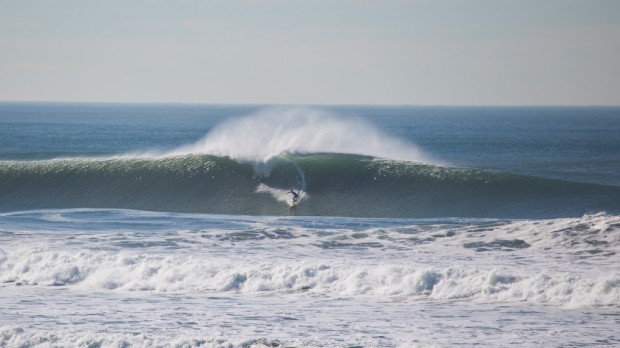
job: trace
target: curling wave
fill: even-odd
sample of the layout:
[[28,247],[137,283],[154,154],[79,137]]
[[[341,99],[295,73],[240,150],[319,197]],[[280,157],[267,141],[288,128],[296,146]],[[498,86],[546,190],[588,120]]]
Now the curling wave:
[[262,215],[289,215],[291,210],[282,202],[281,195],[291,188],[300,186],[300,175],[303,175],[306,197],[296,210],[295,214],[370,217],[547,217],[580,216],[585,213],[603,211],[616,214],[620,208],[620,187],[570,182],[483,170],[444,167],[404,161],[384,160],[367,156],[323,153],[280,156],[273,160],[266,176],[249,163],[241,163],[228,157],[209,155],[192,155],[177,157],[151,158],[81,159],[19,162],[0,162],[0,211],[64,208],[116,208],[160,211]]

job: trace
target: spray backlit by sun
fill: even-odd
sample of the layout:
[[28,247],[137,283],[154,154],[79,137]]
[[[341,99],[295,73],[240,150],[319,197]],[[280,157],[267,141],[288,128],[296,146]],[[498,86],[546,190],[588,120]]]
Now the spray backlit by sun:
[[229,157],[236,160],[258,163],[265,163],[278,156],[289,154],[328,153],[340,153],[366,155],[380,158],[429,163],[434,162],[414,145],[380,131],[370,124],[364,121],[318,110],[305,108],[276,108],[263,111],[247,117],[230,120],[216,127],[201,140],[194,144],[181,147],[167,153],[168,156],[196,154],[208,154]]

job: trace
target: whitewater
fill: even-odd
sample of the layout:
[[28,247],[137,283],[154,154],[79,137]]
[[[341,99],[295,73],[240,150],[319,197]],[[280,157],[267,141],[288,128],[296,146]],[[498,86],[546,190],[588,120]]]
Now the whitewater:
[[[620,108],[444,108],[344,107],[318,108],[0,103],[0,347],[247,347],[620,346],[620,316],[620,157]],[[289,207],[291,188],[303,191],[304,197],[296,208]]]

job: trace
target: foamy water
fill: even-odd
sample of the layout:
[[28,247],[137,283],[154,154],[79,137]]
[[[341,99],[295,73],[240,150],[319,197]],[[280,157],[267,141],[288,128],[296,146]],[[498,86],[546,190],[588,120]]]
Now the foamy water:
[[[60,345],[100,343],[112,346],[124,343],[153,347],[161,342],[191,346],[347,346],[352,345],[387,346],[436,344],[445,345],[472,343],[463,336],[477,332],[475,342],[502,346],[511,344],[507,328],[517,333],[533,330],[531,325],[517,324],[526,320],[543,321],[545,330],[518,337],[520,344],[531,345],[541,342],[620,342],[620,337],[608,326],[617,321],[620,304],[620,274],[617,269],[620,252],[620,217],[601,214],[565,219],[539,220],[452,219],[402,220],[319,218],[234,217],[96,210],[69,210],[3,214],[0,218],[2,224],[0,260],[1,303],[5,322],[0,339],[5,345],[45,341]],[[589,326],[574,325],[569,336],[550,338],[547,332],[564,332],[568,317],[575,322],[589,320]],[[112,322],[113,336],[102,335],[99,319]],[[471,315],[475,310],[479,329],[458,317]],[[70,329],[63,324],[67,319],[74,323]],[[134,322],[141,322],[137,337]],[[36,309],[46,303],[45,314]],[[59,322],[50,319],[50,315],[63,319]],[[86,304],[75,299],[90,298]]]

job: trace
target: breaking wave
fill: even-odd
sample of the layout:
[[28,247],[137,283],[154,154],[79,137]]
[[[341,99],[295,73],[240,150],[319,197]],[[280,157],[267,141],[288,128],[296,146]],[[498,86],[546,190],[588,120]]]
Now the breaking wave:
[[337,154],[282,155],[272,162],[268,177],[258,174],[252,164],[239,162],[230,158],[211,155],[194,155],[159,158],[75,159],[43,161],[0,162],[0,211],[64,208],[117,208],[158,211],[266,215],[287,215],[291,212],[282,199],[288,189],[303,186],[306,196],[296,210],[295,214],[370,217],[550,217],[577,216],[597,211],[618,212],[620,205],[620,188],[616,187],[554,180],[483,170],[444,167],[410,162],[378,159],[366,156]]
[[0,254],[1,282],[7,284],[13,283],[23,286],[67,286],[90,290],[114,290],[133,291],[237,293],[302,292],[348,296],[389,296],[411,298],[422,297],[437,300],[472,300],[500,302],[526,301],[533,303],[578,307],[585,306],[614,306],[620,303],[620,274],[602,275],[598,278],[587,278],[577,274],[547,273],[527,274],[512,270],[453,267],[419,267],[396,265],[358,266],[329,265],[329,263],[295,262],[273,264],[263,263],[247,265],[214,259],[146,254],[115,253],[90,251],[55,251],[44,248],[29,248],[9,253]]
[[385,134],[364,121],[310,109],[269,109],[248,117],[232,119],[216,127],[200,141],[168,152],[132,154],[107,158],[81,159],[77,158],[40,161],[0,161],[0,211],[65,208],[118,208],[159,211],[263,215],[288,215],[287,191],[295,187],[304,192],[304,199],[294,213],[302,215],[326,215],[368,217],[549,217],[576,216],[599,211],[617,212],[620,208],[620,187],[569,182],[474,169],[453,168],[440,165],[413,144]]

